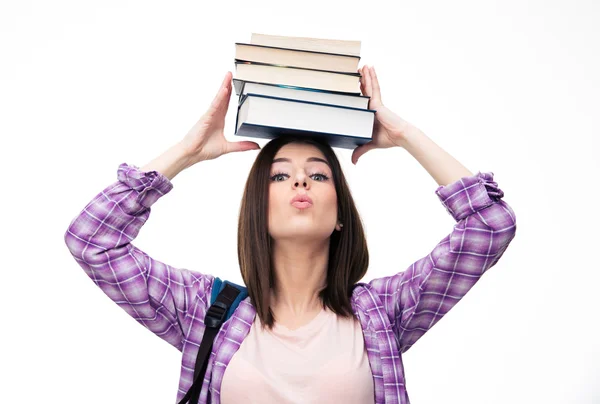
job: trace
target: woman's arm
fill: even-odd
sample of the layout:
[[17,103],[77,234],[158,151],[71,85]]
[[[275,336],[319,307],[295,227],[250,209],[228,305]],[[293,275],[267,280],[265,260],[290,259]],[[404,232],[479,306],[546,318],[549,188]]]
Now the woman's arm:
[[209,108],[189,131],[181,141],[141,168],[132,165],[120,164],[117,175],[118,181],[105,188],[73,219],[64,235],[65,242],[74,258],[92,280],[116,303],[140,323],[160,337],[181,350],[193,322],[202,322],[209,304],[214,277],[183,269],[177,269],[152,258],[132,243],[149,216],[152,205],[173,188],[171,180],[184,169],[202,161],[216,158],[226,153],[258,149],[258,144],[249,141],[229,142],[224,138],[224,122],[232,89],[231,84],[232,74],[228,72]]
[[[64,235],[65,242],[74,259],[101,290],[138,322],[164,340],[182,351],[193,318],[203,319],[209,302],[213,276],[172,267],[151,257],[132,243],[149,217],[151,206],[160,198],[168,193],[173,187],[168,178],[156,171],[142,171],[133,165],[121,164],[118,169],[118,181],[107,187],[88,203],[70,224]],[[193,310],[193,316],[189,317],[190,310]]]
[[437,187],[436,193],[443,205],[456,221],[452,231],[438,243],[429,254],[410,265],[402,272],[386,277],[374,279],[369,283],[382,302],[400,346],[400,351],[405,352],[459,302],[489,268],[495,265],[503,254],[516,234],[516,220],[515,213],[508,204],[501,199],[504,193],[493,180],[493,173],[483,173],[479,172],[475,175],[462,178],[448,185]]
[[[493,172],[473,174],[416,127],[406,123],[401,132],[402,136],[395,138],[398,145],[406,149],[427,171],[439,185],[435,192],[447,210],[457,222],[451,232],[438,243],[429,254],[413,263],[404,271],[392,276],[372,280],[370,284],[375,292],[379,295],[399,343],[400,352],[405,352],[461,300],[487,270],[496,264],[514,237],[516,230],[516,217],[510,206],[502,200],[504,193],[493,180]],[[382,108],[383,113],[390,111]]]
[[163,175],[171,181],[178,174],[183,170],[198,162],[194,160],[193,156],[188,153],[181,142],[174,145],[157,157],[145,165],[141,167],[141,171],[145,172],[156,171]]
[[397,144],[407,150],[427,171],[439,185],[435,192],[447,210],[457,222],[451,232],[438,243],[429,254],[413,263],[404,271],[392,276],[372,280],[370,284],[382,301],[400,345],[400,351],[405,352],[462,299],[487,270],[496,264],[514,237],[516,230],[516,219],[513,210],[502,200],[504,193],[493,180],[493,173],[478,173],[474,175],[454,158],[414,126],[405,123],[400,137],[396,138]]
[[413,130],[407,131],[401,144],[401,146],[411,154],[435,180],[437,184],[441,186],[450,184],[464,177],[473,176],[473,173],[466,168],[452,156],[419,130],[413,127]]
[[493,180],[493,172],[473,174],[419,130],[383,105],[377,76],[374,69],[364,66],[362,70],[361,87],[363,94],[370,96],[370,108],[377,111],[372,141],[355,149],[352,158],[355,164],[361,155],[374,148],[403,147],[423,166],[439,185],[435,192],[444,206],[456,222],[451,232],[438,243],[428,255],[416,261],[404,271],[391,276],[375,279],[369,283],[375,293],[379,295],[397,338],[401,352],[406,352],[417,340],[443,317],[473,286],[487,270],[496,264],[516,234],[516,217],[510,206],[503,199],[504,193]]

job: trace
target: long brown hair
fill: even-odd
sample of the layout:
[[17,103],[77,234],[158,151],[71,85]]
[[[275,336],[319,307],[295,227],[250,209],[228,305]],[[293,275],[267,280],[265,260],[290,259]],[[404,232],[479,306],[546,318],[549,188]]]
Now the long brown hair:
[[369,257],[367,245],[362,222],[336,155],[330,146],[317,138],[303,136],[281,135],[268,142],[260,151],[250,171],[243,194],[238,225],[238,259],[242,276],[253,304],[262,323],[272,329],[274,322],[273,313],[269,307],[270,291],[274,284],[274,271],[272,259],[271,237],[268,231],[268,209],[270,174],[273,159],[280,148],[289,143],[303,143],[315,146],[322,152],[331,167],[337,196],[338,217],[343,225],[342,231],[334,231],[330,238],[330,244],[326,287],[318,293],[324,305],[337,314],[346,317],[353,316],[350,300],[353,287],[367,272]]

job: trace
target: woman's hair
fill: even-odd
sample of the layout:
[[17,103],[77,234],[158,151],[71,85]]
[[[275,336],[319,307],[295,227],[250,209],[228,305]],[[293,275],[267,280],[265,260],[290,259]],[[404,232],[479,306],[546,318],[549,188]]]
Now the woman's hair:
[[270,290],[274,285],[273,255],[271,237],[268,231],[268,210],[270,175],[272,162],[279,149],[289,143],[301,143],[313,145],[321,151],[331,167],[337,196],[338,218],[343,224],[342,231],[333,231],[330,240],[329,258],[326,279],[326,287],[318,293],[324,305],[342,317],[353,316],[350,299],[354,285],[366,274],[369,261],[368,250],[362,222],[336,155],[330,146],[316,138],[303,136],[282,135],[268,142],[260,151],[250,171],[243,194],[238,225],[238,258],[242,276],[253,304],[262,323],[272,329],[274,322],[273,313],[269,306]]

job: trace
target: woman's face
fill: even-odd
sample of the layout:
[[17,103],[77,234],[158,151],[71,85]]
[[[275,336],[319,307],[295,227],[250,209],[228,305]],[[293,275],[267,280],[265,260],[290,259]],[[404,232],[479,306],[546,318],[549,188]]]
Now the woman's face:
[[[275,240],[289,239],[314,241],[328,239],[334,230],[339,228],[337,218],[337,198],[331,170],[324,155],[317,147],[308,144],[290,143],[280,148],[274,158],[270,172],[268,226],[271,237]],[[301,202],[293,204],[292,199],[297,196],[308,197],[312,202]]]

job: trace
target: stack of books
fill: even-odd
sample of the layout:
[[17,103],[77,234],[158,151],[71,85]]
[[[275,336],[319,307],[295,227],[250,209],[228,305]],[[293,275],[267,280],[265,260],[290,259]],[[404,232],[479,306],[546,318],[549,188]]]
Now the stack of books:
[[269,35],[252,33],[251,43],[235,43],[235,75],[232,80],[238,100],[235,135],[271,139],[279,135],[294,134],[321,138],[333,147],[352,149],[371,140],[376,110],[368,110],[369,98],[360,93],[360,74],[358,70],[361,42],[355,41]]

